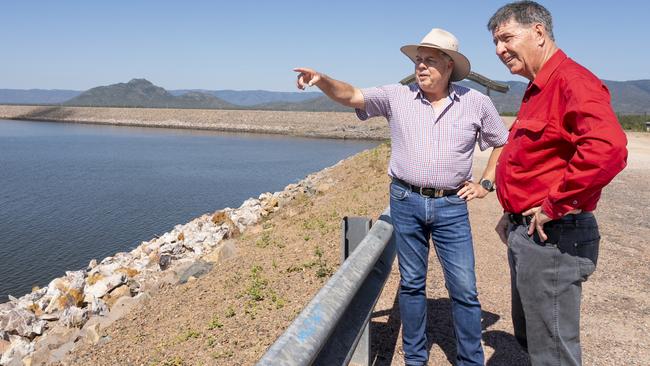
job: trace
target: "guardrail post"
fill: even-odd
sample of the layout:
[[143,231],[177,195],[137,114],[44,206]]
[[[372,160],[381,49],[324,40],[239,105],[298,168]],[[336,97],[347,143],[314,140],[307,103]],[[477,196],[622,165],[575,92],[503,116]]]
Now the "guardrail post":
[[[392,222],[388,207],[375,223],[372,228],[354,250],[351,244],[356,244],[354,228],[344,239],[347,243],[349,257],[333,275],[286,330],[267,351],[258,362],[257,366],[273,366],[277,365],[290,366],[334,366],[354,364],[352,357],[365,328],[370,322],[373,309],[390,274],[396,254]],[[371,225],[361,223],[367,228],[360,231],[366,230]],[[368,346],[363,346],[369,356]]]
[[[342,221],[341,263],[343,263],[347,258],[357,247],[359,243],[363,240],[370,230],[372,223],[371,219],[360,217],[344,217]],[[350,363],[350,365],[366,366],[370,365],[370,330],[369,323],[366,323],[362,334],[358,342]]]

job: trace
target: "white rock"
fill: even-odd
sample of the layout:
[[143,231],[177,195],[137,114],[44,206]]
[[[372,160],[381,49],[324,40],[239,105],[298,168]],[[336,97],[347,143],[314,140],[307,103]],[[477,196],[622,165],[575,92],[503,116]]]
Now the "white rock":
[[130,253],[132,260],[136,260],[144,256],[145,256],[144,250],[142,246],[137,246],[139,247],[134,248]]
[[174,235],[173,232],[169,232],[164,234],[159,239],[165,243],[169,243],[176,242],[177,240],[177,235]]
[[34,344],[23,338],[14,336],[11,340],[11,345],[8,350],[4,353],[0,359],[0,364],[6,366],[22,366],[23,364],[22,359],[26,356],[30,354],[34,351]]
[[150,262],[150,258],[148,256],[144,256],[140,258],[135,260],[132,265],[132,268],[137,270],[141,272],[148,266]]
[[9,350],[9,348],[11,345],[11,343],[7,340],[0,338],[0,358],[5,352],[5,351]]
[[88,319],[88,309],[84,308],[84,309],[74,306],[66,308],[61,316],[60,321],[62,324],[68,327],[73,327],[80,328],[85,324]]
[[268,199],[269,199],[274,196],[273,195],[273,194],[267,192],[259,195],[258,199],[261,201]]
[[204,260],[211,263],[219,263],[225,260],[233,257],[236,253],[235,240],[225,240],[217,247],[211,252],[202,258]]
[[0,318],[0,330],[9,334],[14,334],[31,339],[37,335],[41,335],[47,326],[47,322],[42,320],[37,320],[33,313],[24,309],[16,308]]
[[197,232],[191,236],[191,240],[196,242],[201,243],[205,242],[208,238],[208,233],[206,232]]
[[84,290],[84,302],[92,302],[92,295],[96,298],[101,298],[113,289],[123,284],[126,280],[126,276],[121,273],[115,273],[107,277],[101,279],[91,286],[86,286]]
[[113,257],[114,261],[119,263],[124,266],[128,264],[129,262],[133,260],[133,257],[131,253],[127,252],[117,252]]
[[123,297],[117,300],[117,301],[113,306],[108,316],[109,321],[114,321],[122,317],[136,307],[141,306],[152,298],[146,293],[141,293],[134,297]]
[[[12,302],[18,307],[24,309],[28,309],[33,308],[38,301],[47,293],[47,288],[44,288],[37,290],[23,296],[21,298]],[[0,311],[0,317],[2,312]]]
[[11,302],[8,302],[0,304],[0,317],[8,313],[16,307],[16,304]]
[[86,343],[93,345],[97,344],[101,338],[101,323],[95,323],[88,326],[84,326],[83,330],[82,337]]
[[91,270],[97,266],[98,265],[98,261],[96,259],[92,259],[89,263],[87,269],[87,270]]
[[105,302],[101,299],[92,296],[91,300],[88,304],[88,310],[90,314],[95,315],[103,316],[107,315],[109,310],[108,307]]
[[240,231],[243,231],[246,227],[256,223],[261,217],[262,209],[259,200],[253,199],[248,199],[243,203],[239,209],[230,212],[230,217]]
[[66,274],[66,279],[68,282],[68,288],[82,290],[85,284],[85,272],[83,271],[67,271]]
[[76,340],[80,333],[79,329],[66,327],[60,324],[56,324],[51,330],[49,330],[47,334],[35,341],[34,351],[30,356],[33,365],[45,365],[56,364],[58,360],[52,356],[52,353],[63,345]]
[[50,322],[58,320],[60,317],[61,311],[54,311],[50,313],[44,313],[38,317],[40,318],[38,319]]
[[85,284],[85,271],[68,271],[64,277],[58,278],[49,283],[46,294],[43,297],[36,305],[46,313],[51,313],[58,310],[62,311],[66,307],[74,305],[79,305],[83,299],[83,292]]
[[64,278],[56,278],[53,280],[48,284],[45,296],[50,298],[61,293],[61,289],[62,289],[68,286],[65,282]]
[[145,245],[144,246],[144,251],[147,255],[154,251],[159,249],[162,243],[160,240],[156,239],[157,240],[153,240]]

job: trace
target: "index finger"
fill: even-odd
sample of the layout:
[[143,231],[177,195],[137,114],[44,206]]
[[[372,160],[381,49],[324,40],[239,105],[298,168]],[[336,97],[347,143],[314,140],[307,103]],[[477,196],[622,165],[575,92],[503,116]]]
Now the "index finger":
[[299,67],[293,69],[294,72],[305,73],[312,72],[312,70],[307,68]]
[[536,229],[539,235],[541,240],[544,242],[546,241],[548,237],[547,236],[544,231],[543,227],[543,223],[542,225],[537,224],[539,225],[536,225]]

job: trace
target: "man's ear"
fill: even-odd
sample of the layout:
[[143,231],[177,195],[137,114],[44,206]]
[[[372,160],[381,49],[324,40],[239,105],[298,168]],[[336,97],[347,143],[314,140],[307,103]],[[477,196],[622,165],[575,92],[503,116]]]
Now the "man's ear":
[[547,35],[547,31],[542,23],[535,23],[533,27],[533,31],[536,41],[537,45],[541,47],[545,44],[546,39]]

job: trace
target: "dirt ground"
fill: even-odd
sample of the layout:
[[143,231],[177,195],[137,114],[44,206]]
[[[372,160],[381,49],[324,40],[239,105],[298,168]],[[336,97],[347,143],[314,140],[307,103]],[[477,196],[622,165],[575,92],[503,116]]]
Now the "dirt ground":
[[[650,134],[628,133],[628,148],[630,153],[627,167],[603,192],[596,214],[602,236],[597,270],[583,286],[582,317],[581,333],[584,365],[650,365],[650,343],[647,334],[650,330],[650,219],[647,206],[650,201],[650,185],[645,183],[650,179]],[[512,334],[509,281],[506,248],[500,241],[493,229],[502,212],[495,195],[469,203],[476,258],[477,283],[483,312],[483,339],[487,365],[528,365],[527,357],[519,348]],[[430,365],[454,364],[455,346],[450,315],[450,304],[437,258],[433,254],[430,259],[427,296],[429,300],[428,332],[430,352]],[[403,365],[397,298],[398,273],[396,266],[375,311],[378,316],[373,318],[375,353],[375,365]],[[488,156],[486,151],[475,155],[475,176],[480,175]]]
[[[340,222],[342,216],[377,216],[388,204],[386,165],[390,146],[382,145],[379,149],[363,152],[327,170],[329,181],[322,185],[317,196],[298,198],[237,239],[237,256],[217,266],[207,275],[187,284],[162,287],[143,308],[136,310],[107,329],[100,345],[79,347],[64,363],[76,365],[252,365],[259,359],[336,269],[339,260]],[[605,189],[596,214],[600,225],[602,238],[598,269],[584,286],[583,300],[582,339],[585,365],[650,365],[650,359],[650,275],[649,258],[650,216],[647,211],[650,193],[650,134],[628,133],[630,155],[628,167]],[[519,350],[513,337],[510,316],[509,278],[505,248],[493,230],[501,211],[495,196],[490,194],[486,199],[470,202],[470,212],[475,245],[477,280],[483,309],[484,341],[487,365],[527,365],[526,356]],[[378,365],[403,365],[397,297],[398,273],[396,263],[371,320],[373,364]],[[437,259],[432,252],[428,280],[430,365],[451,365],[455,355],[450,314],[450,305]],[[488,157],[486,152],[475,154],[475,175],[479,175]]]

